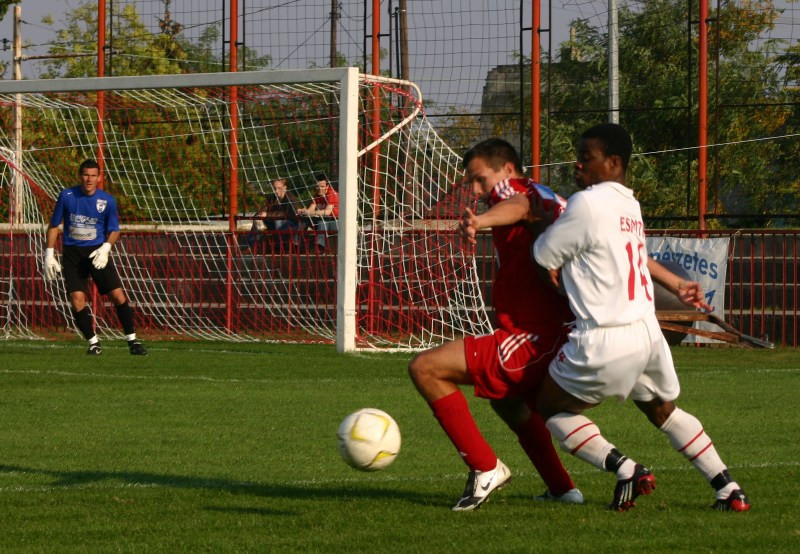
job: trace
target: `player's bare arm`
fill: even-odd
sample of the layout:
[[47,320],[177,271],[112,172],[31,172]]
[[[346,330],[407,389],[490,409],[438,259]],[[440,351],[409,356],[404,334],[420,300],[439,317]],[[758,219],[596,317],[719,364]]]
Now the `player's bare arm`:
[[106,237],[105,242],[106,242],[112,245],[116,243],[120,235],[120,231],[111,231]]
[[46,238],[47,248],[55,248],[56,243],[59,233],[59,228],[55,227],[49,226],[46,233]]
[[654,259],[648,258],[648,269],[652,278],[670,291],[682,302],[686,305],[707,312],[713,311],[713,308],[705,300],[702,288],[698,282],[684,279],[672,272]]
[[471,244],[476,244],[475,234],[481,229],[514,224],[518,222],[530,220],[530,202],[525,194],[516,194],[494,205],[482,214],[475,214],[470,208],[466,209],[459,226],[459,230],[463,238]]

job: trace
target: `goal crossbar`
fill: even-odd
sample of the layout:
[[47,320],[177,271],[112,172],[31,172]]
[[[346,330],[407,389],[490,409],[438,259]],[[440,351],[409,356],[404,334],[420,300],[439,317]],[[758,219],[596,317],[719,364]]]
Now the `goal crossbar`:
[[325,82],[343,82],[353,79],[358,79],[358,68],[352,67],[326,68],[304,70],[277,70],[228,73],[206,73],[171,75],[72,78],[37,80],[0,81],[0,94],[71,92],[98,91],[114,91],[138,89],[161,89],[203,87],[226,87],[233,86]]

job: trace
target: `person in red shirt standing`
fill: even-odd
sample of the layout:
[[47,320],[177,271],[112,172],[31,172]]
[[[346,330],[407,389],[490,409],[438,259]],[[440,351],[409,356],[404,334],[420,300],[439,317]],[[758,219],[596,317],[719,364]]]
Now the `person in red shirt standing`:
[[298,214],[309,216],[316,231],[316,243],[318,251],[325,251],[326,239],[330,230],[334,232],[338,230],[339,198],[337,191],[332,187],[327,179],[324,175],[320,174],[316,176],[317,192],[308,207],[297,210]]
[[[506,399],[523,398],[526,404],[521,417],[509,417],[517,408],[507,410],[504,419],[517,435],[520,443],[549,488],[539,499],[582,504],[583,499],[562,464],[543,421],[535,411],[535,392],[545,375],[551,358],[567,340],[568,324],[574,319],[567,300],[545,283],[529,255],[530,247],[538,234],[526,225],[522,214],[516,223],[491,228],[497,268],[492,291],[497,323],[494,333],[451,341],[418,354],[409,364],[409,374],[418,391],[429,404],[435,416],[470,470],[464,493],[452,510],[459,511],[474,510],[487,500],[490,494],[507,483],[511,475],[510,470],[495,454],[478,429],[459,385],[473,385],[475,396],[490,399],[497,412]],[[539,191],[555,196],[551,191],[524,177],[518,154],[509,143],[501,139],[488,139],[469,149],[463,160],[467,181],[476,197],[492,206],[518,195],[535,194]],[[474,244],[474,229],[492,226],[492,221],[478,221],[487,214],[477,215],[467,209],[461,228],[462,234]]]

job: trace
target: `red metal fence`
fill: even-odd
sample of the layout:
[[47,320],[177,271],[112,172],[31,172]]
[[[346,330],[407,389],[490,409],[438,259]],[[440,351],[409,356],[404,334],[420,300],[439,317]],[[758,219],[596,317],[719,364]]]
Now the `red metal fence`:
[[[798,242],[800,230],[748,230],[726,231],[670,230],[648,230],[648,236],[664,236],[688,238],[713,237],[726,237],[730,239],[728,257],[728,268],[725,287],[725,313],[719,315],[744,333],[755,337],[767,339],[780,346],[798,348],[798,295],[800,291],[800,279],[798,275]],[[491,277],[492,261],[489,255],[480,256],[479,272],[487,277],[484,281],[488,283]]]
[[[726,277],[724,318],[747,334],[768,339],[783,347],[798,347],[798,242],[800,230],[756,230],[738,231],[650,230],[650,236],[704,237],[729,237],[728,272]],[[163,279],[165,292],[179,291],[187,310],[204,312],[204,316],[223,320],[226,307],[220,276],[207,271],[194,260],[181,254],[179,245],[160,234],[124,233],[125,247],[154,278]],[[0,279],[4,289],[0,306],[0,328],[19,323],[9,321],[9,303],[14,302],[26,326],[33,331],[43,333],[64,328],[65,323],[44,286],[39,267],[40,261],[35,259],[28,235],[18,234],[11,241],[11,235],[7,231],[0,236]],[[332,252],[322,255],[286,247],[275,248],[257,245],[247,263],[281,266],[283,278],[290,279],[313,295],[320,318],[334,318],[336,292],[336,257]],[[235,297],[233,308],[237,331],[245,331],[261,337],[304,338],[303,331],[292,326],[292,306],[281,307],[253,305],[244,298]],[[493,272],[493,261],[487,240],[478,249],[478,270],[485,285],[484,299],[491,304],[490,284]],[[142,332],[153,335],[171,335],[171,331],[139,311],[137,324]],[[112,318],[110,306],[97,305],[96,309],[99,316],[107,314]],[[248,278],[240,274],[237,279]]]

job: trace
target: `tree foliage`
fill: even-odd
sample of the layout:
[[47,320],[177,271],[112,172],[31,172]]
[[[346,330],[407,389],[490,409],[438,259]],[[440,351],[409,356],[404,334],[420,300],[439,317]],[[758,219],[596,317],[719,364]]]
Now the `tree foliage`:
[[[185,26],[172,17],[170,10],[172,0],[162,0],[163,12],[157,19],[158,31],[152,32],[137,11],[135,3],[125,3],[120,0],[111,0],[110,11],[114,14],[109,31],[106,58],[106,75],[111,76],[171,74],[228,71],[226,60],[222,60],[220,28],[214,24],[207,26],[194,41],[184,35]],[[65,17],[66,26],[56,32],[57,40],[51,47],[49,53],[60,57],[45,62],[44,78],[65,77],[88,77],[97,75],[97,57],[84,55],[97,53],[97,5],[95,0],[85,0],[76,7],[66,12]],[[270,55],[261,55],[249,48],[243,46],[238,53],[238,70],[253,69],[263,69],[271,65]],[[80,56],[69,57],[72,53]],[[52,25],[52,20],[45,21]]]
[[[784,161],[798,158],[798,140],[765,139],[790,135],[798,131],[797,86],[800,81],[800,46],[756,39],[768,35],[780,14],[771,1],[721,2],[719,14],[714,10],[709,32],[708,117],[708,212],[723,214],[746,214],[757,217],[712,221],[719,225],[774,225],[782,223],[762,214],[800,212],[798,178],[792,166]],[[698,29],[696,23],[687,39],[687,21],[698,19],[696,3],[679,0],[654,0],[627,4],[619,9],[619,121],[632,132],[636,154],[628,177],[649,217],[673,217],[672,224],[684,225],[678,218],[696,217],[698,186]],[[543,178],[566,196],[574,191],[571,162],[577,137],[589,126],[608,120],[608,40],[606,27],[593,27],[588,20],[574,20],[571,39],[560,46],[560,58],[542,73],[542,146]],[[494,117],[491,134],[513,137],[519,127],[519,116]],[[521,100],[512,91],[506,103],[530,107],[529,87],[524,87],[526,97]],[[521,119],[529,136],[530,116]],[[529,152],[529,144],[522,144],[522,152]],[[695,5],[692,15],[687,10],[690,5]]]
[[[221,164],[208,166],[214,156],[207,152],[209,145],[225,144],[229,133],[211,121],[170,121],[170,111],[142,104],[138,107],[106,107],[107,131],[124,133],[125,139],[137,142],[164,140],[155,147],[149,148],[146,153],[147,161],[157,167],[173,167],[179,159],[183,175],[177,186],[182,196],[211,214],[224,214],[227,203],[224,185],[228,175]],[[212,24],[203,29],[196,41],[184,36],[185,25],[173,18],[170,9],[172,0],[161,0],[163,11],[149,27],[137,11],[135,3],[111,0],[112,23],[107,36],[109,49],[106,53],[106,76],[152,75],[228,71],[228,61],[223,58],[219,25]],[[56,32],[57,38],[48,52],[56,57],[47,61],[43,78],[88,77],[97,76],[97,44],[97,3],[93,0],[85,0],[64,14],[65,26]],[[138,202],[134,203],[123,195],[119,198],[121,215],[128,220],[147,219],[148,210],[158,209],[162,217],[178,219],[187,215],[172,211],[161,199],[147,196],[158,189],[155,182],[152,190],[137,190]],[[264,69],[270,65],[271,58],[247,48],[239,48],[238,69]],[[127,173],[119,172],[115,186],[124,191],[137,185],[125,181]],[[211,141],[196,140],[191,124],[200,126]],[[47,135],[49,123],[44,123],[41,131]],[[42,22],[53,26],[52,18],[48,17]],[[187,139],[167,141],[173,135]],[[244,184],[246,175],[239,180]]]
[[[718,219],[718,224],[745,225],[780,225],[762,214],[800,212],[800,179],[789,162],[800,155],[799,141],[769,137],[790,137],[800,132],[798,105],[800,85],[800,45],[758,40],[774,26],[780,14],[771,0],[753,0],[746,2],[722,2],[712,13],[709,38],[708,209],[712,213],[756,216],[734,220]],[[632,132],[636,153],[629,176],[647,215],[675,218],[695,217],[698,191],[698,27],[695,22],[687,35],[687,21],[697,21],[696,3],[679,0],[654,0],[627,3],[619,9],[620,122]],[[608,39],[605,27],[593,27],[588,20],[575,20],[571,39],[561,45],[561,57],[543,76],[542,150],[540,159],[545,162],[544,179],[563,194],[571,193],[575,141],[583,129],[608,118]],[[193,40],[185,36],[183,24],[170,15],[171,0],[162,0],[163,10],[155,32],[148,29],[132,3],[113,0],[112,51],[107,54],[108,75],[158,74],[227,71],[221,47],[221,28],[210,24]],[[459,151],[471,144],[478,133],[512,137],[520,136],[520,125],[530,126],[530,117],[496,116],[488,120],[454,108],[438,120],[441,135]],[[65,14],[66,27],[60,30],[51,54],[92,53],[96,51],[97,10],[95,0],[85,0]],[[96,57],[63,57],[46,62],[46,77],[79,77],[96,75]],[[261,69],[271,65],[271,56],[243,48],[238,55],[240,69]],[[315,163],[334,170],[328,150],[299,135],[293,141],[312,150]],[[517,90],[508,92],[508,104],[530,107],[530,98],[516,98]],[[530,136],[530,129],[522,128],[522,136]],[[521,144],[523,153],[531,150],[528,144]],[[335,64],[348,64],[341,55]],[[0,9],[9,4],[0,0]]]
[[[713,42],[709,48],[709,111],[708,144],[713,145],[708,151],[708,186],[709,212],[755,214],[784,211],[787,206],[774,202],[796,186],[796,179],[781,162],[785,156],[783,140],[757,140],[782,135],[793,111],[782,104],[787,99],[776,54],[781,44],[767,41],[756,50],[754,41],[773,25],[778,14],[770,2],[724,3],[717,15],[719,60],[716,66]],[[688,20],[687,3],[673,0],[654,0],[641,4],[641,11],[625,7],[619,11],[620,122],[631,131],[638,155],[631,167],[630,184],[635,188],[646,213],[652,216],[694,216],[697,197],[698,88],[697,81],[698,34],[695,27],[687,49],[686,27],[674,22]],[[607,38],[605,32],[580,21],[575,24],[575,38],[561,51],[573,53],[574,59],[562,59],[553,73],[551,105],[556,106],[551,133],[556,137],[577,136],[584,127],[606,120],[607,78]],[[560,151],[555,159],[571,159],[568,151]],[[749,223],[769,224],[766,220]]]
[[0,0],[0,20],[4,19],[5,14],[9,12],[9,7],[19,2],[16,0]]

